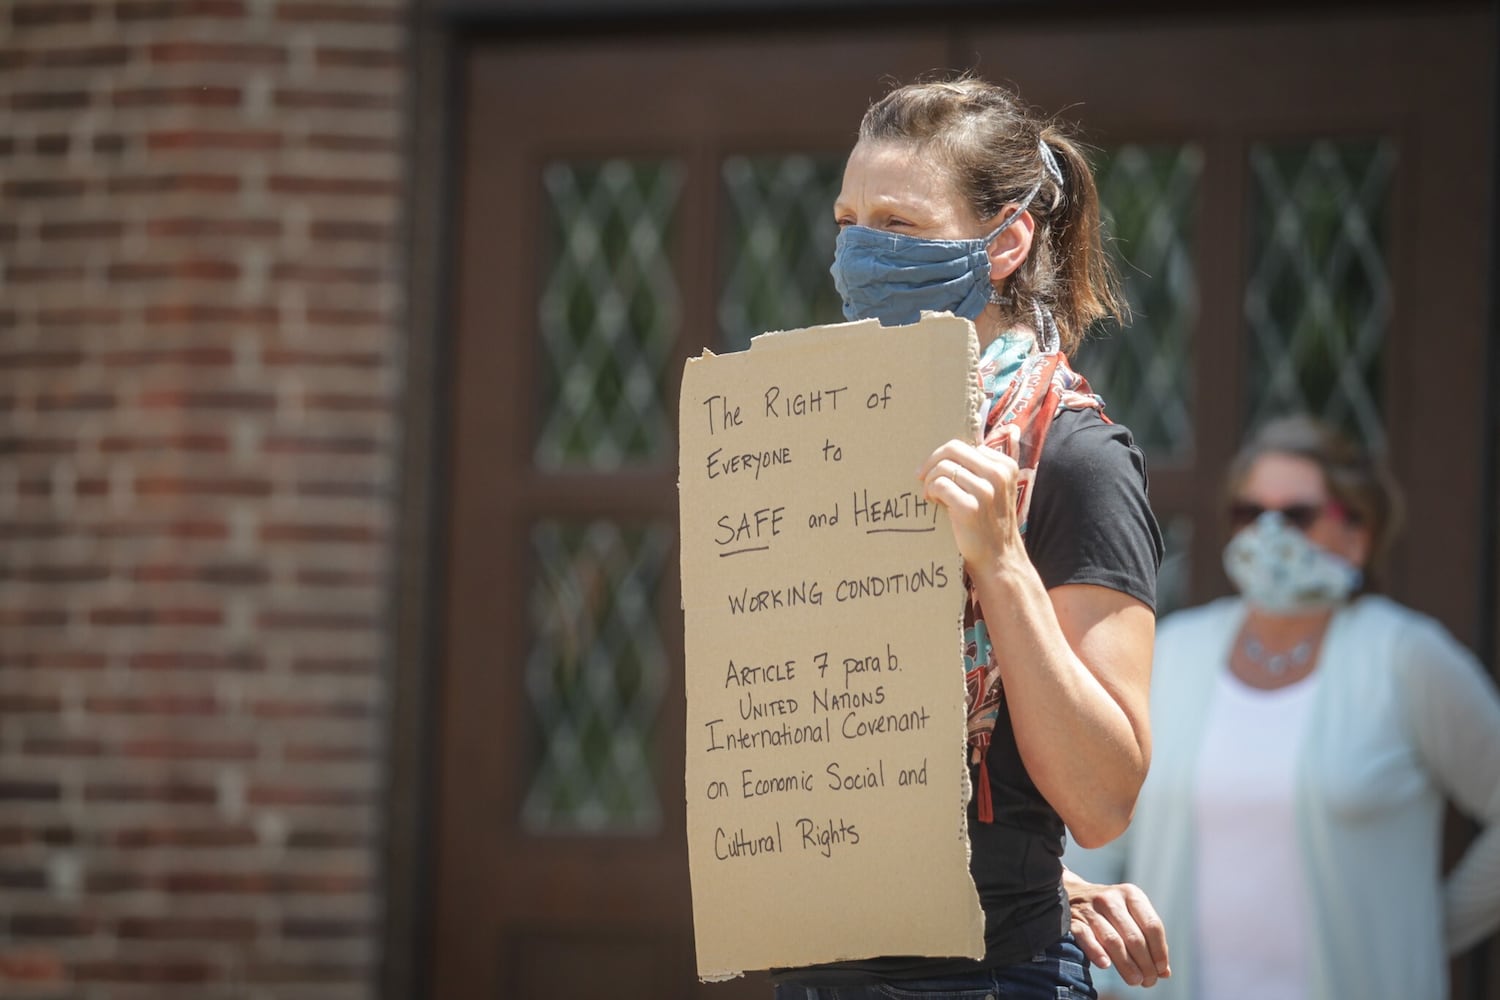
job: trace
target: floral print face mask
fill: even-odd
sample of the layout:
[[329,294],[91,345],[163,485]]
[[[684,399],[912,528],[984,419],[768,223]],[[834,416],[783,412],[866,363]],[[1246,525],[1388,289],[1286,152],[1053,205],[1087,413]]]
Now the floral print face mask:
[[1291,614],[1318,610],[1342,604],[1359,587],[1363,576],[1360,569],[1345,559],[1318,546],[1293,526],[1278,511],[1267,511],[1233,537],[1224,550],[1223,563],[1228,576],[1248,602],[1272,614]]

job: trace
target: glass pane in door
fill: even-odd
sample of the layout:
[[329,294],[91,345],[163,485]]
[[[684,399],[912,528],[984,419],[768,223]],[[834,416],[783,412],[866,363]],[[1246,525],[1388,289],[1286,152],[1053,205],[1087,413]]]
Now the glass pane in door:
[[662,814],[652,763],[656,729],[667,671],[659,601],[674,534],[666,525],[627,526],[604,520],[581,522],[546,520],[535,525],[530,536],[537,572],[530,599],[531,645],[524,667],[526,697],[535,719],[535,763],[523,809],[523,825],[532,832],[649,833],[658,829]]
[[673,439],[665,382],[669,356],[681,325],[680,294],[672,256],[684,169],[677,161],[612,159],[601,161],[553,161],[541,173],[548,214],[538,315],[542,355],[539,430],[534,451],[536,464],[543,469],[585,468],[597,471],[670,459]]
[[840,303],[829,272],[837,231],[831,211],[842,180],[843,156],[788,154],[728,157],[720,167],[725,215],[721,245],[722,278],[718,309],[721,342],[725,351],[744,350],[759,333],[843,321]]
[[1137,442],[1152,460],[1186,458],[1192,452],[1192,332],[1199,315],[1199,287],[1195,264],[1196,208],[1204,160],[1200,146],[1192,143],[1124,144],[1107,151],[1095,165],[1108,249],[1113,255],[1133,317],[1125,329],[1112,322],[1098,324],[1078,352],[1075,365],[1106,401],[1109,415],[1131,428]]
[[1249,337],[1249,422],[1252,427],[1271,417],[1297,410],[1322,416],[1378,449],[1384,442],[1381,409],[1384,356],[1392,311],[1392,282],[1388,260],[1390,204],[1396,161],[1395,142],[1379,139],[1257,143],[1249,151],[1251,182],[1249,269],[1244,305]]

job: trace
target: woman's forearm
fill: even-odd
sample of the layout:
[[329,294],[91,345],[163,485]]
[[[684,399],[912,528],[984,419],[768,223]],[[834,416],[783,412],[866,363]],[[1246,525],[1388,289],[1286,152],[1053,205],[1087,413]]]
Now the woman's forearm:
[[1016,743],[1029,775],[1083,847],[1099,846],[1119,835],[1127,825],[1149,762],[1149,731],[1146,714],[1154,617],[1149,608],[1127,595],[1100,586],[1065,586],[1048,593],[1030,563],[1000,567],[974,579],[1000,668]]
[[1471,843],[1443,884],[1443,897],[1446,941],[1450,954],[1461,953],[1494,932],[1500,924],[1500,826],[1492,825],[1483,830]]

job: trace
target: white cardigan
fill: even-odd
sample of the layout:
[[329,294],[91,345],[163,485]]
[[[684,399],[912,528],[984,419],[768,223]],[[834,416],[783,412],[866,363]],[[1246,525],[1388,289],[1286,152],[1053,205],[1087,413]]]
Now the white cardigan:
[[[1315,674],[1319,681],[1299,754],[1298,827],[1309,880],[1309,977],[1306,995],[1319,1000],[1446,1000],[1447,956],[1478,942],[1500,924],[1500,698],[1475,659],[1434,620],[1381,597],[1365,595],[1334,615]],[[1245,612],[1242,600],[1228,598],[1163,618],[1156,637],[1151,694],[1152,762],[1130,829],[1118,841],[1096,851],[1069,848],[1064,863],[1092,882],[1135,882],[1145,890],[1166,924],[1173,976],[1132,994],[1157,1000],[1196,1000],[1204,994],[1194,986],[1194,830],[1190,797],[1203,729],[1217,673],[1228,669],[1229,649]],[[1440,881],[1441,835],[1445,796],[1484,827],[1448,878]],[[1131,992],[1110,972],[1097,977],[1100,991]]]

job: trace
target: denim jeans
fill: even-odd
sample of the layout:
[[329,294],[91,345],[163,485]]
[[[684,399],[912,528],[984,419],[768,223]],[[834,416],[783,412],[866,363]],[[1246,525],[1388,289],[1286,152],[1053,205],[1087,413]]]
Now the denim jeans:
[[1097,1000],[1085,957],[1070,934],[1053,945],[1040,951],[1028,961],[952,978],[924,980],[895,980],[875,985],[832,987],[811,987],[785,982],[775,986],[775,1000]]

